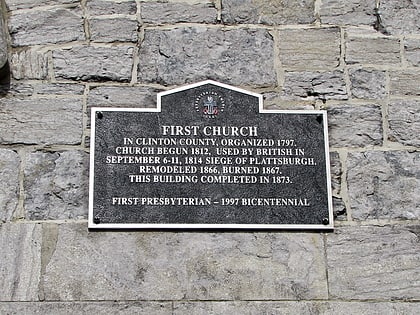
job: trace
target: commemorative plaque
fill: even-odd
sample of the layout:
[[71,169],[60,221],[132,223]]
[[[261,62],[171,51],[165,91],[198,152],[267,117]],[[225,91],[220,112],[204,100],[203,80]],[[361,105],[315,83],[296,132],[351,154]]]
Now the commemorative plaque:
[[264,110],[261,95],[209,80],[157,94],[157,108],[92,108],[89,219],[89,228],[203,228],[278,229],[333,229],[326,113],[322,111],[290,111]]

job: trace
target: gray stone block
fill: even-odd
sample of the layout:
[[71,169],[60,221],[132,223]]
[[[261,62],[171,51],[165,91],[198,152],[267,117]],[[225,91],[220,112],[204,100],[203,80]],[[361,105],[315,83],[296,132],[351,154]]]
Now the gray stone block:
[[64,79],[90,81],[130,81],[133,61],[133,47],[127,46],[103,47],[81,46],[67,49],[55,50],[53,52],[54,72],[56,77]]
[[33,220],[81,219],[87,217],[88,199],[88,155],[80,151],[66,151],[62,152],[36,152],[29,154],[25,164],[24,175],[25,205],[24,205],[28,219]]
[[345,61],[349,64],[357,64],[361,63],[363,64],[386,65],[394,65],[401,63],[400,50],[400,45],[399,40],[395,38],[381,37],[376,38],[358,37],[351,35],[349,35],[346,42],[346,46]]
[[105,19],[90,19],[89,21],[91,37],[91,40],[95,42],[137,42],[138,38],[138,24],[137,20],[130,19],[126,18],[113,18]]
[[8,47],[6,33],[7,35],[4,25],[3,18],[4,17],[0,16],[0,69],[3,68],[6,63],[8,59]]
[[64,224],[59,227],[57,246],[46,269],[44,283],[46,300],[176,300],[239,300],[325,299],[327,294],[325,266],[322,235],[307,233],[222,233],[120,232],[102,232],[88,233],[84,224]]
[[391,100],[389,106],[388,110],[389,136],[390,140],[399,142],[405,145],[420,146],[420,110],[419,112],[420,105],[420,101],[412,100]]
[[91,0],[87,1],[87,10],[91,16],[104,15],[118,14],[129,15],[135,15],[137,11],[137,6],[135,0],[122,1],[116,0]]
[[328,100],[333,99],[348,99],[346,84],[344,78],[344,73],[340,71],[324,72],[306,72],[285,72],[285,79],[282,93],[282,97],[287,100],[312,99]]
[[59,302],[22,302],[4,303],[0,302],[0,313],[10,315],[34,314],[51,315],[75,315],[84,314],[107,315],[111,314],[116,315],[172,315],[172,302],[111,302],[107,301],[97,302]]
[[55,9],[31,11],[24,11],[12,14],[8,24],[13,46],[26,46],[31,45],[63,43],[85,39],[82,14],[80,9],[73,10],[61,8],[53,8]]
[[351,104],[331,104],[328,109],[328,118],[330,145],[334,147],[364,147],[368,146],[381,145],[383,140],[381,107],[376,104],[359,104],[355,105]]
[[420,2],[417,0],[389,0],[385,1],[380,1],[380,8],[382,24],[389,33],[394,35],[407,34],[418,34],[420,30]]
[[7,149],[0,149],[0,179],[1,177],[0,186],[0,221],[10,221],[12,218],[18,204],[19,181],[19,177],[20,159],[19,155],[14,151]]
[[143,23],[155,24],[174,23],[181,23],[185,22],[196,23],[215,23],[217,20],[217,10],[215,7],[214,1],[193,1],[192,3],[184,0],[172,0],[167,2],[155,1],[146,1],[141,3],[141,18]]
[[282,67],[289,70],[326,70],[335,68],[339,65],[340,55],[340,32],[339,28],[319,28],[315,29],[285,29],[279,31],[279,54]]
[[420,84],[419,86],[420,78],[420,70],[405,69],[403,70],[390,71],[390,94],[394,96],[415,96],[420,95]]
[[353,218],[357,220],[380,219],[391,219],[418,220],[420,217],[420,194],[417,192],[420,184],[420,152],[394,151],[372,151],[370,152],[359,152],[349,153],[348,158],[348,165],[347,180],[348,184],[349,200],[352,211]]
[[345,1],[337,0],[322,0],[320,8],[320,15],[321,23],[326,24],[353,25],[371,25],[375,22],[376,18],[374,14],[375,3],[374,1],[358,0],[349,0]]
[[382,99],[386,97],[386,75],[385,71],[382,71],[370,69],[350,69],[349,74],[351,82],[351,92],[353,97],[361,99]]
[[81,84],[65,83],[44,83],[40,84],[34,85],[34,90],[36,94],[41,95],[83,95],[84,93],[85,86]]
[[281,1],[259,0],[224,0],[222,3],[222,22],[229,24],[264,24],[271,25],[294,24],[309,24],[315,22],[314,6],[316,1],[310,0],[287,0]]
[[38,284],[40,279],[41,263],[41,238],[42,230],[41,225],[35,224],[9,223],[7,224],[0,224],[0,242],[1,246],[0,265],[0,301],[34,301],[38,300]]
[[368,226],[360,227],[353,226],[336,228],[335,233],[327,234],[327,252],[330,298],[334,299],[369,300],[404,300],[409,299],[418,300],[420,296],[418,285],[420,281],[420,244],[418,240],[418,227],[372,227]]
[[8,98],[0,99],[0,121],[2,121],[2,131],[0,135],[0,143],[9,144],[21,143],[28,144],[78,144],[81,142],[82,130],[82,102],[81,97],[77,98],[42,98],[14,99]]
[[[268,31],[260,29],[241,29],[227,30],[210,28],[201,26],[181,27],[168,30],[146,29],[144,40],[140,48],[140,60],[138,70],[138,79],[140,83],[180,84],[195,82],[207,79],[211,79],[235,85],[267,86],[276,84],[276,74],[274,70],[274,50],[273,39]],[[177,44],[173,45],[175,40]]]
[[47,54],[33,49],[28,49],[30,50],[14,51],[11,55],[10,63],[11,73],[12,77],[18,80],[23,79],[46,79],[48,74],[48,61]]
[[339,195],[341,191],[341,185],[342,167],[339,154],[336,152],[330,152],[330,168],[331,178],[332,190],[334,195]]
[[420,66],[420,40],[418,39],[406,39],[405,38],[404,43],[405,56],[409,64],[416,67]]
[[7,0],[7,8],[11,11],[12,11],[20,9],[27,9],[36,8],[40,6],[40,4],[44,5],[48,5],[69,4],[80,4],[80,0],[43,0],[41,4],[39,0]]

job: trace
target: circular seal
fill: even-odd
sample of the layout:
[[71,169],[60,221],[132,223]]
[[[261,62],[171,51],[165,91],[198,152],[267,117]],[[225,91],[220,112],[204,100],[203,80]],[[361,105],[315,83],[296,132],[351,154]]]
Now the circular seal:
[[196,98],[194,102],[194,106],[196,111],[202,113],[203,116],[207,118],[216,118],[220,113],[224,111],[225,106],[225,102],[222,96],[217,93],[213,91],[204,91],[199,94]]

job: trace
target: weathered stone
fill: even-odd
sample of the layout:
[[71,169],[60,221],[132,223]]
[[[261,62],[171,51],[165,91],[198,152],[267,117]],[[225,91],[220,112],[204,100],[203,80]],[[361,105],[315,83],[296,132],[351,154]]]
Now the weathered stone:
[[4,67],[7,62],[8,58],[8,49],[6,33],[2,16],[0,16],[0,69]]
[[352,211],[353,218],[358,220],[377,219],[402,219],[411,220],[420,218],[420,197],[419,193],[420,179],[420,152],[394,151],[372,151],[370,152],[359,152],[349,153],[348,158],[348,167],[347,176],[349,200]]
[[420,247],[419,236],[409,227],[352,227],[336,228],[335,233],[327,234],[327,254],[330,297],[334,299],[393,300],[413,299],[418,300],[420,296],[418,285],[420,278],[419,270],[420,266]]
[[162,91],[157,89],[149,87],[129,86],[105,86],[101,86],[91,87],[89,93],[87,101],[88,109],[93,106],[100,107],[133,107],[152,108],[156,107],[157,93]]
[[138,24],[137,20],[130,19],[126,18],[114,18],[110,19],[91,19],[89,20],[91,35],[91,40],[95,42],[137,42],[138,38]]
[[54,9],[31,11],[25,11],[12,14],[9,20],[9,29],[13,46],[22,46],[42,44],[70,42],[84,39],[83,19],[80,10],[74,10],[59,8]]
[[400,52],[400,44],[398,39],[385,37],[372,38],[362,37],[355,37],[349,34],[346,44],[346,52],[345,59],[348,64],[355,64],[359,63],[381,65],[393,65],[401,63]]
[[11,223],[7,224],[0,224],[0,242],[1,246],[0,265],[0,301],[33,301],[38,300],[38,283],[40,279],[41,251],[41,226],[34,224],[26,224]]
[[68,4],[80,4],[80,0],[43,0],[42,3],[38,0],[7,0],[7,8],[12,11],[14,10],[21,9],[25,9],[36,8],[40,6],[42,4],[43,5],[47,5]]
[[355,25],[373,25],[376,19],[374,12],[375,5],[375,1],[357,0],[349,0],[345,1],[335,0],[322,0],[320,10],[320,19],[323,24]]
[[406,69],[402,70],[390,71],[390,94],[394,96],[406,96],[404,95],[415,96],[420,95],[420,84],[419,86],[420,78],[420,71]]
[[143,22],[152,24],[175,23],[189,22],[192,23],[215,23],[217,20],[217,11],[214,4],[214,1],[199,1],[179,0],[172,0],[168,2],[154,1],[141,2],[141,17]]
[[303,72],[285,72],[285,80],[283,88],[282,95],[286,99],[292,100],[295,99],[319,99],[323,100],[338,99],[347,99],[347,90],[343,72],[339,71],[327,72]]
[[64,83],[43,83],[34,86],[35,93],[41,95],[82,95],[84,92],[85,86],[80,84]]
[[84,224],[76,225],[60,225],[56,248],[46,269],[44,288],[46,300],[138,300],[233,300],[252,299],[256,300],[273,299],[323,299],[327,297],[327,293],[322,236],[318,234],[298,233],[191,233],[141,233],[137,232],[111,233],[88,233]]
[[406,58],[409,64],[416,67],[420,66],[420,40],[418,39],[405,39],[404,43],[405,55]]
[[388,33],[397,35],[402,34],[418,34],[420,30],[420,2],[417,0],[389,0],[385,1],[380,1],[380,8],[382,24]]
[[29,96],[33,95],[34,91],[34,89],[32,85],[31,84],[23,83],[22,83],[18,81],[12,81],[8,90],[7,94],[10,96],[16,96],[20,97]]
[[88,0],[87,5],[88,11],[91,16],[100,15],[123,14],[128,15],[132,15],[136,14],[137,10],[136,0],[121,1],[117,0],[113,1],[103,0]]
[[17,51],[12,53],[11,58],[10,64],[12,77],[19,80],[22,79],[45,79],[48,74],[48,65],[47,56],[45,53],[35,50],[30,49],[30,50]]
[[222,314],[236,315],[251,314],[290,315],[290,314],[309,315],[341,315],[354,314],[387,315],[416,314],[418,306],[417,303],[401,302],[335,302],[331,301],[327,302],[299,301],[276,302],[268,301],[235,301],[225,302],[215,301],[211,302],[199,301],[194,302],[174,302],[174,315],[194,314],[195,315]]
[[77,144],[81,142],[82,128],[82,102],[81,98],[46,98],[12,99],[8,98],[6,99],[0,99],[0,121],[2,121],[2,131],[0,134],[0,143],[51,144]]
[[25,207],[27,214],[29,220],[78,219],[87,217],[88,181],[88,156],[84,152],[78,151],[51,152],[35,152],[30,154],[26,162],[24,171]]
[[386,84],[386,75],[385,71],[382,71],[370,69],[350,69],[349,74],[351,82],[351,92],[353,97],[363,99],[381,99],[385,98],[387,94],[385,86]]
[[54,72],[57,78],[90,81],[130,81],[131,77],[131,72],[133,61],[133,47],[127,46],[105,47],[79,46],[68,49],[53,50]]
[[405,145],[420,146],[420,132],[419,134],[420,126],[420,101],[412,100],[391,100],[389,105],[388,114],[389,130],[390,128],[389,137],[392,141],[397,141]]
[[104,301],[100,302],[26,302],[0,303],[0,313],[10,315],[32,314],[53,315],[95,314],[100,315],[112,314],[115,315],[130,315],[134,314],[139,315],[172,315],[172,307],[171,302],[113,302]]
[[0,179],[1,177],[0,186],[0,221],[7,221],[11,220],[18,204],[19,178],[19,174],[20,160],[19,155],[15,152],[11,150],[5,149],[0,149]]
[[382,127],[382,119],[381,106],[374,104],[365,104],[361,105],[345,104],[333,104],[328,109],[328,118],[330,145],[334,147],[364,147],[368,146],[381,145],[383,140]]
[[334,220],[337,221],[346,221],[347,219],[347,210],[344,202],[342,198],[338,197],[333,197],[333,210]]
[[340,53],[340,30],[337,28],[319,28],[315,29],[299,29],[295,30],[291,29],[285,29],[279,31],[280,40],[279,45],[280,58],[282,66],[286,69],[295,70],[311,70],[333,69],[339,65]]
[[[212,78],[216,80],[236,85],[266,86],[276,84],[276,74],[274,70],[274,50],[273,39],[266,30],[256,29],[240,29],[228,30],[209,28],[202,26],[198,27],[184,27],[167,30],[146,30],[144,40],[140,48],[140,60],[138,70],[138,78],[140,82],[150,82],[164,84],[183,84]],[[177,45],[173,45],[176,38]]]
[[341,184],[342,168],[339,154],[336,152],[330,152],[330,169],[331,177],[332,191],[334,195],[336,195],[340,194],[341,190]]
[[314,7],[315,1],[309,0],[287,0],[281,1],[259,0],[224,0],[222,3],[222,20],[224,23],[233,24],[243,23],[248,24],[254,24],[258,23],[270,25],[283,24],[309,24],[315,22]]

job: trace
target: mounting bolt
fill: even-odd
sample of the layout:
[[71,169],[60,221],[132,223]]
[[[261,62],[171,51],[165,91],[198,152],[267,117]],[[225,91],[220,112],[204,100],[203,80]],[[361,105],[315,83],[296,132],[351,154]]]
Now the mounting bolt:
[[98,119],[102,119],[103,117],[103,113],[99,111],[98,113],[97,111],[97,117]]
[[323,120],[323,116],[321,115],[317,115],[317,119],[316,117],[317,122],[321,124]]
[[327,218],[323,218],[322,220],[322,224],[327,225],[329,224],[329,219]]
[[100,218],[96,217],[93,219],[94,224],[95,223],[96,224],[100,224]]

